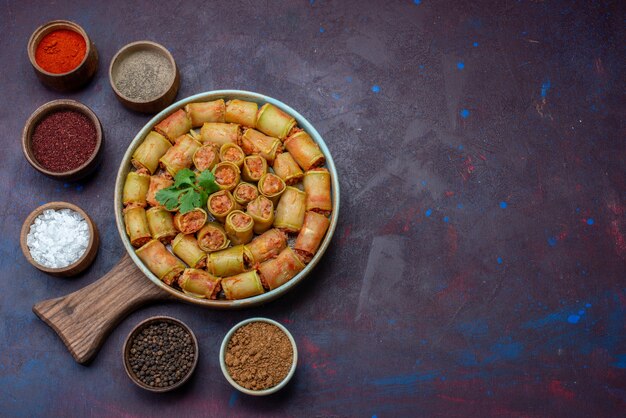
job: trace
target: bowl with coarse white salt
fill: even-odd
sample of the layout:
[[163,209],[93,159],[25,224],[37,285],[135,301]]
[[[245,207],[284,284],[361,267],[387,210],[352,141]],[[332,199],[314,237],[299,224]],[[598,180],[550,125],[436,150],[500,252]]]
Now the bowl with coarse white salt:
[[38,207],[29,214],[22,226],[20,237],[20,245],[24,255],[31,265],[42,271],[53,275],[68,277],[76,275],[85,270],[94,261],[99,245],[99,236],[96,226],[89,216],[79,207],[67,202],[51,202]]
[[227,380],[234,388],[243,393],[254,396],[263,396],[273,394],[286,386],[293,376],[297,367],[298,353],[294,338],[282,324],[267,318],[256,317],[245,320],[234,326],[226,335],[221,345],[220,352],[220,365],[222,372]]

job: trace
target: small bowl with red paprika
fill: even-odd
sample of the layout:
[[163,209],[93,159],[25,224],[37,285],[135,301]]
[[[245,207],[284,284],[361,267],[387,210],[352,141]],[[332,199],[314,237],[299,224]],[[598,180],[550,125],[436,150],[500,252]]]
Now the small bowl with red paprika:
[[104,136],[101,124],[95,113],[87,106],[77,101],[66,99],[59,99],[47,103],[39,107],[28,119],[22,132],[22,150],[29,164],[38,171],[54,179],[65,181],[76,181],[93,173],[101,162],[104,140]]
[[98,54],[95,46],[83,28],[74,22],[63,20],[55,20],[46,23],[35,30],[29,40],[27,49],[30,61],[37,76],[43,84],[57,91],[70,91],[78,89],[88,83],[96,72],[98,65]]

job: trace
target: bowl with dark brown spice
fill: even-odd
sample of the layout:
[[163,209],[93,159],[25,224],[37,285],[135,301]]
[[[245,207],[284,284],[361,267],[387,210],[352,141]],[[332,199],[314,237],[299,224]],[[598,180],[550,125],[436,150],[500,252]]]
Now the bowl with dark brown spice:
[[181,321],[167,316],[155,316],[140,322],[129,334],[124,344],[123,351],[123,360],[126,373],[135,384],[144,389],[154,392],[164,392],[173,390],[184,384],[192,375],[198,361],[198,345],[196,337],[188,326]]
[[28,162],[38,171],[48,176],[59,180],[68,181],[78,180],[94,172],[101,161],[104,138],[102,127],[98,118],[90,108],[77,101],[64,99],[49,102],[39,107],[28,119],[22,133],[22,150]]
[[285,387],[295,373],[298,357],[297,347],[294,338],[284,326],[272,319],[256,317],[245,320],[237,324],[226,334],[220,349],[220,367],[227,381],[235,388],[243,393],[254,396],[263,396],[272,394]]

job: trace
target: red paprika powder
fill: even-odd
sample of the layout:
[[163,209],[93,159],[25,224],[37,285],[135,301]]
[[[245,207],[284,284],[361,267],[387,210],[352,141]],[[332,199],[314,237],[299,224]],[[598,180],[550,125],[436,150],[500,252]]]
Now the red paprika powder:
[[35,59],[38,65],[44,70],[51,73],[58,74],[66,73],[78,67],[85,57],[86,51],[86,42],[82,35],[71,30],[65,29],[61,29],[51,32],[43,37],[37,46],[35,53]]

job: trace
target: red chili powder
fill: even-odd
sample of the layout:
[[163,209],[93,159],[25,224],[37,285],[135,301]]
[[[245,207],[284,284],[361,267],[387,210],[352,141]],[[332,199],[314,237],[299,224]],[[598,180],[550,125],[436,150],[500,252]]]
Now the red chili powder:
[[69,110],[63,110],[51,113],[42,119],[36,126],[33,133],[31,146],[35,159],[46,169],[53,172],[66,172],[78,168],[88,160],[94,152],[96,145],[96,128],[89,118],[80,112]]
[[78,67],[85,57],[86,51],[86,42],[82,35],[71,30],[61,29],[52,32],[44,36],[37,46],[35,53],[35,59],[38,65],[47,72],[58,74],[66,73]]

